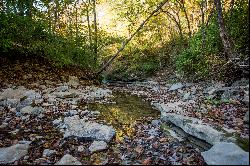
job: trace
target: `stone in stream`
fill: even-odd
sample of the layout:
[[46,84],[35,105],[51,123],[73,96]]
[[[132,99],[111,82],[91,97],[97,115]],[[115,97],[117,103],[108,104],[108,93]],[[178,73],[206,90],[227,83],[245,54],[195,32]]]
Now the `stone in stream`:
[[78,115],[74,115],[76,116],[68,117],[66,117],[65,116],[63,125],[59,125],[62,126],[66,129],[62,132],[64,132],[64,138],[71,136],[74,136],[89,139],[93,140],[97,140],[109,142],[115,135],[115,130],[110,126],[99,124],[95,122],[86,121],[86,119],[80,119]]
[[29,144],[17,144],[9,147],[1,148],[0,149],[0,164],[8,164],[12,163],[17,160],[18,160],[27,154],[28,154],[28,152]]
[[104,141],[95,141],[90,145],[89,150],[91,153],[96,152],[97,152],[107,149],[107,143]]
[[67,154],[63,156],[59,161],[54,164],[56,165],[82,165],[82,163],[80,162],[75,158],[69,154]]
[[249,153],[244,151],[240,147],[233,143],[223,142],[219,142],[215,144],[214,145],[210,150],[201,153],[201,154],[208,165],[249,165]]
[[169,91],[173,91],[179,89],[181,89],[185,86],[181,83],[175,83],[177,84],[173,84],[170,88]]

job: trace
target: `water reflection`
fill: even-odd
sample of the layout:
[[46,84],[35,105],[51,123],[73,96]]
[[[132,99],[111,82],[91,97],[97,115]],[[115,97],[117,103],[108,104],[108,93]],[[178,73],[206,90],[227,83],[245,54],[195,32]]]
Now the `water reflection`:
[[137,96],[119,93],[114,93],[116,94],[112,94],[115,96],[114,100],[117,104],[99,104],[101,103],[88,104],[88,108],[91,110],[96,110],[101,112],[100,119],[101,119],[105,120],[108,124],[112,125],[116,130],[116,139],[118,140],[122,140],[125,135],[131,137],[135,131],[134,132],[133,124],[138,120],[144,117],[149,117],[158,118],[160,115],[159,111],[156,110],[152,108],[149,102],[146,102]]

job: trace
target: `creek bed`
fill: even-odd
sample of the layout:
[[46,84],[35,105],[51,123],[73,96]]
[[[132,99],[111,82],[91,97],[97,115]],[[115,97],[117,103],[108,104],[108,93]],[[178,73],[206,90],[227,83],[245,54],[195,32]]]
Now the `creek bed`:
[[[114,98],[112,100],[116,103],[89,103],[86,105],[88,110],[95,111],[99,111],[100,113],[97,120],[101,122],[105,122],[106,124],[111,125],[115,128],[116,132],[116,140],[123,140],[124,136],[129,137],[133,136],[134,132],[136,132],[134,128],[134,124],[140,121],[144,123],[149,122],[154,119],[160,119],[160,111],[154,109],[150,103],[135,95],[133,95],[126,93],[117,92],[113,93]],[[205,151],[211,148],[211,145],[202,140],[194,137],[186,133],[180,128],[172,124],[168,123],[161,123],[161,131],[165,133],[165,135],[170,135],[174,137],[184,144],[191,144],[197,148],[201,151]]]
[[89,103],[87,104],[88,110],[99,111],[100,115],[98,116],[98,120],[105,121],[107,125],[111,125],[115,128],[116,132],[116,139],[121,140],[125,136],[131,137],[130,136],[135,132],[133,126],[137,121],[142,121],[145,119],[151,120],[154,119],[159,119],[160,117],[160,112],[157,110],[152,108],[151,104],[148,102],[143,100],[135,95],[131,95],[126,93],[115,92],[117,93],[113,93],[114,98],[113,99],[114,103]]

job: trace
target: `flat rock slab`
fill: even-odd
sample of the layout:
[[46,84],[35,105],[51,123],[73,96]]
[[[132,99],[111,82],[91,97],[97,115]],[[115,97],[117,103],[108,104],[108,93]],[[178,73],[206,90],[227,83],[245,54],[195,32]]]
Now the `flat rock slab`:
[[0,100],[9,99],[21,99],[26,96],[27,98],[36,99],[41,98],[41,94],[38,93],[33,90],[29,90],[22,86],[19,87],[15,89],[9,88],[3,90],[3,92],[0,92]]
[[181,101],[175,102],[165,104],[163,103],[153,103],[153,104],[159,111],[163,113],[163,112],[165,113],[166,112],[170,112],[174,111],[176,113],[183,113],[183,107],[184,107],[189,104],[193,104],[196,102],[192,100],[190,100],[185,102]]
[[63,125],[61,125],[61,128],[64,128],[63,133],[64,131],[64,138],[71,136],[81,137],[84,138],[94,140],[104,141],[109,142],[115,135],[115,131],[112,126],[110,126],[99,124],[95,122],[86,121],[86,119],[80,119],[78,115],[74,115],[76,116],[69,117],[65,117],[64,120]]
[[0,164],[8,164],[12,163],[17,160],[18,160],[24,156],[28,154],[28,150],[29,146],[28,144],[17,144],[9,147],[1,148],[0,149]]
[[57,163],[54,164],[57,165],[82,165],[82,163],[77,160],[77,159],[72,156],[68,154],[64,155]]
[[202,152],[201,154],[208,165],[249,165],[249,153],[244,151],[240,147],[233,143],[222,142],[218,142],[209,150],[205,152]]
[[20,113],[25,114],[31,114],[38,115],[44,111],[45,110],[41,107],[37,107],[25,106],[27,107],[23,107],[20,111]]
[[107,149],[107,143],[103,141],[95,141],[90,145],[89,150],[91,153],[96,152],[97,152]]
[[181,89],[185,86],[181,83],[175,83],[177,84],[173,84],[170,88],[169,91],[173,91],[179,89]]
[[207,124],[202,123],[202,121],[198,119],[172,113],[168,113],[162,112],[161,114],[161,118],[163,121],[167,121],[170,122],[184,130],[187,133],[193,136],[206,141],[207,142],[213,145],[217,142],[225,141],[226,142],[231,141],[229,142],[234,142],[235,140],[233,137],[225,136],[229,134],[224,131],[225,130],[219,131],[217,130]]

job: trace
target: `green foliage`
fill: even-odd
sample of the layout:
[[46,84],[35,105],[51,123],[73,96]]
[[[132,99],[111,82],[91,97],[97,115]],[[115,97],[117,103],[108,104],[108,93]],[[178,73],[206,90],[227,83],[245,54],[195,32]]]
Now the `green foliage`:
[[[223,46],[219,34],[219,29],[218,25],[215,14],[211,19],[209,25],[205,29],[205,36],[206,34],[205,43],[205,48],[202,48],[202,36],[201,29],[190,38],[188,42],[189,44],[187,48],[183,50],[180,54],[177,55],[176,60],[176,68],[178,72],[187,76],[194,76],[195,79],[201,79],[211,77],[219,77],[223,78],[223,73],[221,76],[217,68],[221,68],[221,63],[224,57],[220,54],[223,52]],[[230,13],[226,13],[227,24],[226,26],[228,30],[230,35],[235,43],[237,51],[242,55],[247,57],[248,39],[249,41],[248,30],[248,23],[244,22],[249,20],[247,18],[248,16],[248,10],[246,5],[240,4],[244,1],[239,1],[235,6],[234,10]],[[214,55],[221,55],[219,59]],[[244,21],[238,21],[240,20],[246,20]],[[214,74],[215,71],[218,74]]]
[[243,57],[247,57],[248,56],[248,52],[249,44],[248,46],[249,40],[249,6],[247,5],[245,5],[249,3],[247,0],[240,0],[236,1],[233,9],[232,12],[228,13],[225,18],[227,24],[227,28],[229,31],[229,33],[235,43],[235,46],[238,53],[240,53]]
[[88,49],[86,44],[84,40],[80,41],[78,40],[76,44],[76,38],[68,38],[57,35],[52,33],[45,21],[37,21],[33,20],[28,17],[11,14],[0,14],[0,37],[1,35],[0,51],[7,52],[11,55],[11,52],[15,52],[15,54],[26,55],[39,56],[43,56],[54,60],[58,63],[55,64],[60,66],[72,64],[78,65],[89,69],[95,67],[93,56],[91,56],[92,52]]

